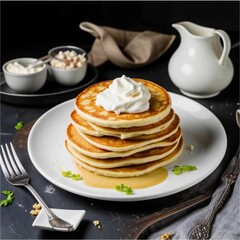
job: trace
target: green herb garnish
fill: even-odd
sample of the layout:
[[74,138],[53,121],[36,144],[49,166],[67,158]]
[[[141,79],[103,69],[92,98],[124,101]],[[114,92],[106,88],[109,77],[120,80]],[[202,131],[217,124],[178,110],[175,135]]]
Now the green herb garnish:
[[197,167],[195,166],[187,165],[183,165],[181,166],[174,166],[174,169],[172,171],[174,175],[179,175],[183,172],[188,172],[192,171],[197,170]]
[[72,177],[72,172],[70,171],[62,171],[62,175],[65,177],[70,178]]
[[82,176],[81,178],[80,174],[73,174],[70,170],[68,171],[62,171],[62,174],[64,177],[71,178],[75,181],[82,180]]
[[197,167],[195,166],[187,165],[183,165],[182,168],[184,172],[189,172],[190,171],[197,170]]
[[80,174],[73,174],[72,177],[72,179],[76,181],[81,180],[82,180],[82,176],[81,178]]
[[179,166],[174,166],[174,169],[172,170],[175,175],[178,175],[182,173],[182,168]]
[[125,192],[127,196],[128,195],[134,194],[133,193],[133,191],[131,187],[125,186],[124,184],[120,184],[122,185],[115,186],[115,190],[122,192]]
[[12,204],[14,197],[14,192],[8,190],[4,190],[3,189],[2,194],[7,195],[7,198],[2,200],[1,199],[0,207],[4,206],[5,207],[11,204]]
[[22,129],[24,125],[24,123],[25,122],[21,121],[19,122],[15,125],[15,129],[18,130]]

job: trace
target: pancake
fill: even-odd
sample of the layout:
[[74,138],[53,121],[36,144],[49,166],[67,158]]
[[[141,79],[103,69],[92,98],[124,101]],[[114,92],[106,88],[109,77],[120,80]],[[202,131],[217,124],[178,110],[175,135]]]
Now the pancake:
[[118,138],[125,139],[143,135],[146,135],[156,133],[168,127],[174,119],[175,114],[173,110],[171,109],[168,115],[161,120],[155,123],[144,126],[139,127],[121,128],[109,128],[96,125],[97,124],[89,123],[89,124],[98,134],[103,135],[118,137]]
[[176,113],[174,117],[174,118],[170,125],[166,128],[158,132],[146,135],[142,135],[130,138],[128,139],[131,140],[145,140],[158,138],[164,136],[169,137],[167,136],[171,135],[171,134],[176,132],[178,127],[180,124],[180,119],[178,115]]
[[181,136],[181,130],[179,127],[179,130],[174,134],[170,137],[162,141],[146,145],[142,147],[136,148],[135,149],[123,152],[115,152],[102,149],[95,146],[89,143],[83,138],[81,136],[78,132],[76,128],[71,124],[67,127],[66,137],[69,145],[79,152],[87,156],[94,158],[102,159],[118,157],[126,157],[136,153],[155,148],[160,147],[164,147],[172,145],[178,141],[180,141],[179,140]]
[[85,133],[89,135],[95,136],[97,137],[102,136],[104,135],[100,133],[94,129],[92,127],[87,121],[82,118],[77,114],[76,110],[74,110],[71,114],[70,116],[71,122],[77,130],[77,131]]
[[[72,155],[72,153],[70,150],[69,152],[73,157],[74,161],[83,168],[96,174],[112,177],[133,177],[142,175],[150,172],[160,167],[164,167],[164,166],[168,165],[177,159],[181,153],[183,148],[183,141],[182,137],[177,146],[172,153],[158,160],[141,164],[122,167],[110,168],[101,168],[92,166],[84,162]],[[66,146],[69,151],[67,144]]]
[[120,152],[127,151],[141,147],[164,140],[172,135],[177,132],[179,125],[179,118],[175,113],[175,119],[171,125],[169,127],[158,133],[149,135],[143,135],[146,136],[150,136],[149,139],[121,139],[114,137],[109,136],[97,137],[86,134],[79,132],[82,138],[83,138],[88,142],[93,145],[99,148],[107,150],[112,151]]
[[99,126],[95,124],[87,122],[86,120],[82,118],[77,114],[76,110],[73,111],[70,116],[71,120],[71,122],[78,131],[81,132],[86,133],[86,134],[99,137],[100,136],[112,136],[124,139],[130,138],[142,135],[146,135],[156,133],[166,128],[171,124],[174,119],[175,115],[174,111],[171,109],[168,115],[161,120],[155,123],[148,125],[140,127],[120,128],[110,128]]
[[146,80],[140,79],[134,79],[134,80],[143,84],[147,87],[150,93],[151,93],[150,106],[149,110],[141,113],[133,113],[135,114],[127,113],[117,114],[113,112],[105,111],[104,108],[95,104],[97,94],[105,90],[112,82],[112,80],[100,82],[93,85],[89,87],[82,92],[76,97],[75,102],[75,108],[78,114],[84,119],[99,126],[115,128],[125,128],[139,126],[143,126],[151,124],[157,122],[167,116],[171,108],[171,99],[169,95],[165,89],[158,85],[152,82]]
[[178,146],[179,142],[177,142],[171,146],[154,148],[155,149],[146,150],[139,153],[133,154],[127,157],[122,158],[122,157],[118,158],[102,159],[98,159],[89,157],[79,152],[66,141],[65,143],[68,150],[71,154],[73,156],[83,162],[89,165],[100,168],[113,168],[120,167],[137,165],[158,160],[172,153],[176,148]]

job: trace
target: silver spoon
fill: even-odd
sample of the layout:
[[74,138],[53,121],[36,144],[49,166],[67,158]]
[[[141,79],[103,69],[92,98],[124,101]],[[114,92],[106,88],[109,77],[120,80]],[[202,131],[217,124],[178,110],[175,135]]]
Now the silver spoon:
[[52,59],[47,55],[43,57],[42,57],[34,62],[30,64],[26,67],[27,69],[34,68],[41,66],[46,63],[50,61]]
[[34,68],[41,66],[46,63],[50,62],[53,58],[59,61],[64,63],[65,62],[64,59],[57,58],[56,56],[49,55],[45,55],[47,56],[44,56],[40,58],[34,62],[28,65],[27,68],[27,69]]

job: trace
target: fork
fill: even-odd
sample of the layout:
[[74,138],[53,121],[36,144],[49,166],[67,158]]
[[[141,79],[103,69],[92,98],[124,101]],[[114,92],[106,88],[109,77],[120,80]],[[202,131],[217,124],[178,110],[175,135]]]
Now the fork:
[[6,144],[1,146],[0,164],[4,175],[7,181],[14,186],[23,186],[27,188],[32,194],[40,204],[45,211],[47,215],[50,224],[53,230],[68,232],[73,231],[73,225],[60,218],[53,213],[53,212],[46,204],[35,190],[29,183],[30,178],[28,174],[22,165],[17,155],[12,143],[10,142],[9,146]]

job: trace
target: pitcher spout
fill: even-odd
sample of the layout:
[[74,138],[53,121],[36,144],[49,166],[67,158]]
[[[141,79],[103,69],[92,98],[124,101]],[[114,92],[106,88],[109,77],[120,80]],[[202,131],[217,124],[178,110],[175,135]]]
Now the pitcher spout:
[[184,22],[180,22],[172,24],[172,28],[173,27],[178,31],[181,36],[185,36],[187,34],[193,37],[209,37],[214,35],[214,33],[215,29],[201,26],[197,24],[187,21],[182,21]]
[[187,34],[189,34],[189,32],[184,23],[185,22],[178,22],[180,23],[176,23],[172,24],[172,27],[176,29],[180,35],[182,37],[186,35]]

